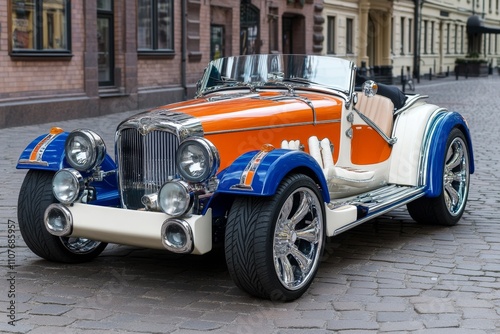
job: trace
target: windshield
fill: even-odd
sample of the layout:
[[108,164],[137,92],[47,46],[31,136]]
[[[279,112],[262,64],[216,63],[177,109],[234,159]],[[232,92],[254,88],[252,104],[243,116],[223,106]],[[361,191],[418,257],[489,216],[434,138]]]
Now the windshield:
[[256,55],[227,57],[218,59],[210,62],[199,84],[198,95],[224,89],[247,87],[253,88],[280,87],[295,88],[299,87],[320,86],[331,89],[335,89],[345,93],[350,92],[352,74],[354,67],[353,63],[347,60],[326,56],[304,55],[290,55],[274,54],[272,55]]

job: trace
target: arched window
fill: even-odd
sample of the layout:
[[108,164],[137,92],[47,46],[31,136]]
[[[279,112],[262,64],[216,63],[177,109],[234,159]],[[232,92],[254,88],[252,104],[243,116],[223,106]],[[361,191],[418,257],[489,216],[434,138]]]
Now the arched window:
[[247,0],[242,0],[240,10],[240,55],[257,54],[260,52],[259,36],[260,20],[260,12],[258,8],[254,6]]

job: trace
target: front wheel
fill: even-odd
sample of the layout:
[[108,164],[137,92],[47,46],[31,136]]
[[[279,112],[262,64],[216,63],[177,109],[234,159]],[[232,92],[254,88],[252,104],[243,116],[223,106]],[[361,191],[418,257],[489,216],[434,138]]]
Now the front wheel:
[[316,274],[320,261],[325,239],[324,218],[324,206],[320,192],[315,182],[305,175],[297,174],[287,177],[282,181],[275,195],[271,197],[237,197],[229,213],[225,239],[225,251],[228,270],[236,285],[252,295],[273,300],[291,301],[298,298],[308,289]]
[[89,261],[97,256],[103,251],[107,244],[100,242],[84,238],[62,237],[58,237],[51,234],[46,230],[43,219],[45,210],[48,206],[56,201],[52,193],[52,179],[55,172],[35,170],[29,170],[22,184],[18,200],[18,219],[20,231],[23,238],[28,247],[37,255],[45,259],[57,262],[76,263]]
[[441,193],[438,197],[432,198],[423,197],[407,204],[408,211],[413,219],[419,223],[451,226],[456,224],[460,219],[464,212],[468,196],[469,187],[470,169],[469,152],[466,139],[460,129],[454,128],[450,133],[447,140],[443,174],[443,188]]

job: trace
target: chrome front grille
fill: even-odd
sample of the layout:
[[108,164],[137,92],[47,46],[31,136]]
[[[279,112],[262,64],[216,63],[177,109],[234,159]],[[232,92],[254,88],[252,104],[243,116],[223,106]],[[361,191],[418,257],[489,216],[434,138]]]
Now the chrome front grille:
[[141,198],[145,195],[157,192],[161,186],[170,178],[172,178],[176,175],[175,154],[179,145],[179,138],[174,134],[167,131],[155,130],[143,135],[136,128],[125,128],[120,131],[117,144],[120,187],[122,203],[127,209],[138,209],[144,207],[141,202]]

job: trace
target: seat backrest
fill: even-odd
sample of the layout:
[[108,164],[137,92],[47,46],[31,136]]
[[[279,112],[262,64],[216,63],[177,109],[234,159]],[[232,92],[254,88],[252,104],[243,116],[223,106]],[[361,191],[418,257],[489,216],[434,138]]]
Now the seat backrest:
[[370,119],[390,138],[392,130],[393,125],[394,115],[394,105],[392,101],[388,98],[380,95],[376,95],[372,97],[368,97],[361,93],[358,93],[358,101],[355,107],[359,111]]

